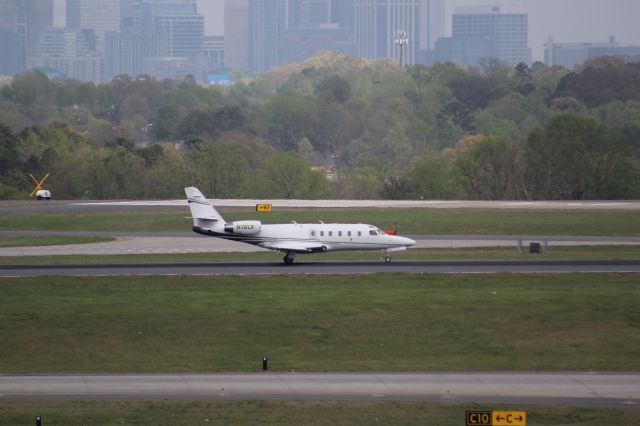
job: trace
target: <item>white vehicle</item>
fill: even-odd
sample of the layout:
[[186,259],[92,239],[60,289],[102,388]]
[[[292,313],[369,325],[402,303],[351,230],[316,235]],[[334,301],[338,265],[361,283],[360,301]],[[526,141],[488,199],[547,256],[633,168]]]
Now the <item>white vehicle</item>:
[[283,260],[287,264],[293,263],[296,254],[348,250],[368,250],[381,249],[385,251],[385,262],[392,260],[388,253],[405,250],[416,242],[409,238],[387,234],[374,226],[366,224],[313,223],[299,224],[294,222],[290,224],[263,224],[256,220],[235,221],[228,224],[197,188],[189,187],[185,191],[193,220],[193,231],[199,234],[242,242],[277,251],[286,253]]
[[51,198],[51,192],[48,190],[41,189],[37,190],[35,195],[38,200],[43,200],[41,199],[50,200]]

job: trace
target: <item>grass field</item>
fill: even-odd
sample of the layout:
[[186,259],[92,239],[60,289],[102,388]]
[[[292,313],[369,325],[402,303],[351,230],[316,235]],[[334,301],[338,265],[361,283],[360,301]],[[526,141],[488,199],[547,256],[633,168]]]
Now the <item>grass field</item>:
[[263,354],[269,354],[271,370],[280,371],[359,371],[516,370],[637,371],[640,348],[640,291],[636,275],[477,275],[465,276],[382,274],[366,276],[308,276],[304,278],[281,276],[221,277],[175,277],[79,278],[57,277],[0,280],[0,364],[4,372],[195,371],[259,371]]
[[527,424],[539,426],[634,426],[640,424],[640,412],[620,409],[599,409],[579,407],[505,406],[496,407],[473,404],[443,404],[419,402],[309,401],[126,401],[10,401],[0,401],[0,425],[12,426],[33,425],[36,414],[40,415],[44,425],[112,425],[116,424],[139,425],[193,425],[197,424],[216,425],[254,425],[258,424],[281,425],[325,425],[329,424],[344,425],[413,425],[460,426],[465,424],[465,411],[490,409],[521,410],[527,412]]
[[[530,254],[525,248],[520,252],[514,247],[462,248],[441,248],[419,249],[411,248],[406,251],[394,254],[393,261],[414,260],[568,260],[592,259],[631,260],[640,259],[640,245],[623,245],[619,246],[552,246],[546,254]],[[0,264],[89,264],[112,263],[112,264],[186,262],[225,262],[252,261],[281,262],[282,255],[270,252],[243,253],[239,252],[212,252],[210,253],[149,254],[103,255],[18,256],[0,256]],[[315,254],[306,256],[300,255],[295,262],[359,261],[371,261],[382,260],[381,251],[347,251],[341,252]]]
[[[220,210],[227,221],[242,219],[257,219],[267,223],[285,223],[294,220],[298,222],[350,222],[374,224],[382,229],[392,229],[397,222],[403,234],[492,234],[517,235],[640,235],[640,212],[616,211],[542,211],[508,210],[432,209],[305,209],[277,210],[271,213],[258,213],[248,210]],[[0,213],[0,230],[77,230],[110,231],[187,231],[191,229],[190,214],[186,208],[183,212],[170,209],[139,210],[134,212],[112,212],[57,214],[33,214],[13,215]]]

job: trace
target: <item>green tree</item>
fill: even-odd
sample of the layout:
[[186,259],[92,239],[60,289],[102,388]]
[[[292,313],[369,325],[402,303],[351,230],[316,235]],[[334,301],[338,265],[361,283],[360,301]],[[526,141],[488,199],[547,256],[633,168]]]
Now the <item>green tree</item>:
[[294,198],[321,198],[327,195],[329,191],[329,187],[328,182],[322,173],[318,171],[312,171],[305,159],[296,154],[288,152],[285,152],[274,155],[265,162],[263,171],[260,177],[261,187],[260,195],[264,197],[289,199]]
[[297,142],[307,135],[313,123],[313,105],[310,100],[300,96],[284,95],[279,95],[270,98],[264,108],[264,113],[268,131],[268,140],[278,147],[287,150],[295,149]]
[[633,163],[620,135],[613,132],[589,118],[563,113],[556,116],[543,128],[536,129],[529,137],[525,155],[526,185],[529,197],[536,199],[612,199],[638,196],[639,175],[637,167]]
[[519,168],[520,150],[513,142],[503,138],[489,136],[491,137],[476,137],[461,141],[458,146],[453,157],[455,172],[468,197],[473,198],[495,200],[517,198],[520,181],[520,172]]
[[452,199],[460,197],[463,192],[455,178],[452,163],[449,158],[443,155],[434,153],[429,153],[420,156],[412,162],[408,171],[408,175],[412,182],[413,189],[412,193],[412,197],[423,199]]

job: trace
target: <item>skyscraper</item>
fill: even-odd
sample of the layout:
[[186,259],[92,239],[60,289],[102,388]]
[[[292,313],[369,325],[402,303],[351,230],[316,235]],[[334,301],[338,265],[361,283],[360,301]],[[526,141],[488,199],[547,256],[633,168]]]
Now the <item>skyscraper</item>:
[[105,64],[104,78],[110,79],[121,73],[136,76],[146,73],[159,77],[171,75],[171,66],[176,65],[181,72],[189,68],[184,64],[197,63],[192,58],[203,54],[204,18],[197,11],[195,0],[137,0],[130,9],[129,16],[124,12],[120,31],[107,31],[104,50]]
[[66,27],[74,29],[91,29],[95,31],[97,37],[99,50],[101,51],[104,42],[104,38],[107,31],[120,31],[122,22],[124,17],[122,12],[130,10],[132,0],[66,0]]
[[421,12],[426,13],[426,17],[421,18],[421,22],[426,22],[427,24],[424,30],[426,39],[421,50],[434,50],[437,39],[445,36],[445,0],[423,0],[427,3]]
[[283,37],[287,26],[288,17],[287,12],[288,0],[249,0],[249,38],[248,42],[249,58],[249,71],[253,74],[261,74],[278,65],[280,60],[279,55],[279,44]]
[[408,40],[408,45],[403,53],[403,62],[409,64],[417,63],[421,37],[420,6],[423,0],[353,0],[353,20],[355,39],[358,46],[358,54],[363,57],[372,59],[387,58],[400,59],[400,47],[396,41],[398,31],[404,31]]
[[249,69],[249,0],[225,0],[224,7],[224,48],[225,66],[232,69],[236,69],[248,71]]
[[451,42],[452,57],[448,60],[456,60],[473,66],[482,58],[496,58],[510,65],[529,62],[528,35],[528,23],[527,14],[521,13],[501,13],[500,7],[476,7],[474,8],[461,8],[454,13],[452,19],[452,37]]
[[183,15],[160,15],[156,17],[156,22],[157,30],[166,36],[168,43],[168,56],[173,57],[189,57],[203,53],[204,25],[204,19],[202,15],[195,14]]
[[38,41],[43,30],[53,25],[53,0],[0,0],[0,27],[10,32],[17,34],[23,39],[24,49],[26,56],[34,55],[35,53]]

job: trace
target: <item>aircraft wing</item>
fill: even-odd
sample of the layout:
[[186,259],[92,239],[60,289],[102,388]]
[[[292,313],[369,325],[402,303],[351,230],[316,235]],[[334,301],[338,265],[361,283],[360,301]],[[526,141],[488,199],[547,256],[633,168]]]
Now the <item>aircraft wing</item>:
[[259,245],[265,248],[274,250],[283,251],[288,251],[300,253],[305,253],[327,251],[327,246],[323,244],[304,241],[277,241],[273,242],[269,241]]

